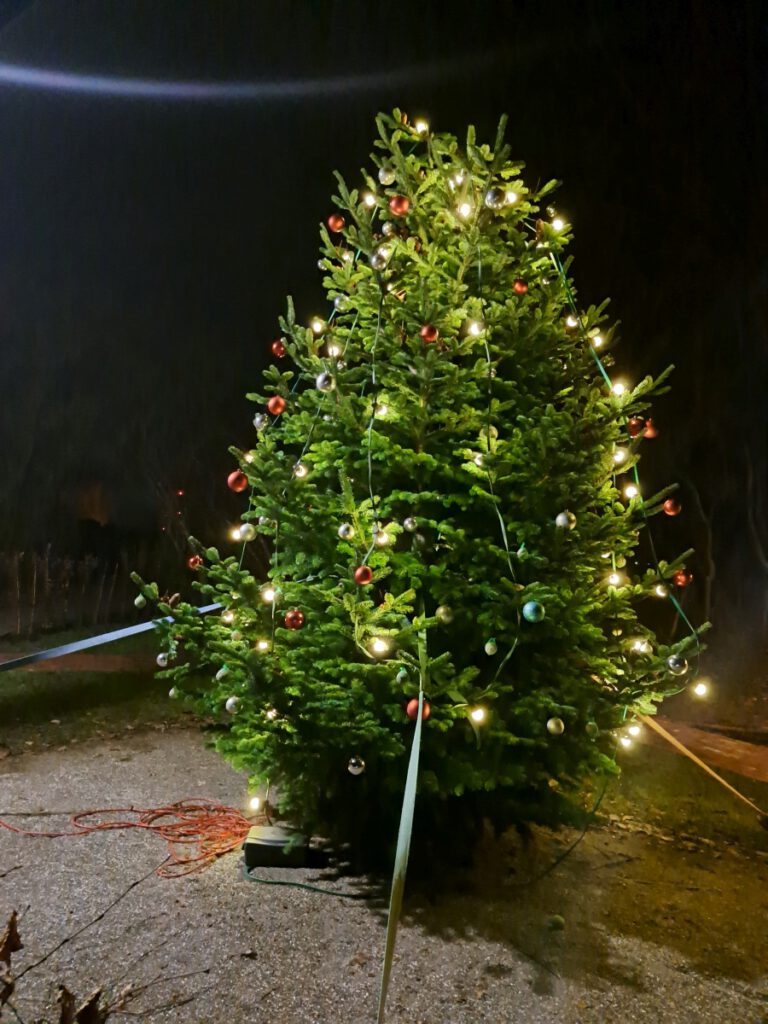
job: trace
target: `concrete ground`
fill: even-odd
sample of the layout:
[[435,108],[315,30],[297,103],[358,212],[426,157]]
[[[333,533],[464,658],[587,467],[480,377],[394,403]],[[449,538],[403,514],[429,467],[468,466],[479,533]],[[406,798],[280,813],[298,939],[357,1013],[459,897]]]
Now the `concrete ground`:
[[[441,887],[412,889],[399,936],[387,1020],[393,1024],[500,1024],[761,1024],[768,1019],[768,864],[758,851],[677,837],[623,815],[595,829],[555,871],[533,885],[524,883],[574,838],[573,833],[538,834],[533,849],[522,851],[509,842],[487,843],[476,873]],[[237,852],[199,874],[169,881],[149,873],[165,856],[164,844],[150,834],[106,832],[75,839],[31,839],[0,830],[0,927],[15,907],[25,948],[12,962],[16,974],[103,912],[133,882],[147,876],[98,921],[19,981],[13,1005],[26,1024],[52,1012],[58,983],[83,996],[98,985],[113,994],[130,982],[138,995],[124,1008],[144,1021],[195,1024],[372,1024],[385,931],[380,906],[290,888],[253,885],[240,877]],[[196,730],[137,734],[0,759],[0,814],[30,829],[65,827],[67,812],[100,806],[159,806],[187,797],[203,796],[243,808],[244,781],[207,749]],[[282,870],[264,876],[318,881],[318,872]],[[359,884],[349,880],[341,887],[354,892]]]

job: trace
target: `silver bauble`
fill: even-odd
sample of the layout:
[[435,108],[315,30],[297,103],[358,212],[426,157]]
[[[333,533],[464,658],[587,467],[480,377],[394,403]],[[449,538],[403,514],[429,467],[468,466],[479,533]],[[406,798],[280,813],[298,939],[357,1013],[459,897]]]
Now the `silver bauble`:
[[243,635],[241,631],[237,630],[233,630],[231,634],[230,639],[235,642],[239,642],[243,639]]
[[571,512],[567,510],[564,510],[556,516],[555,523],[558,528],[570,530],[574,529],[577,523],[577,517]]
[[365,763],[363,759],[357,756],[353,756],[349,760],[347,767],[350,774],[357,777],[365,771]]
[[144,595],[139,594],[134,600],[134,604],[137,609],[142,609],[146,607],[147,601]]
[[254,415],[253,420],[253,426],[258,430],[262,430],[267,426],[268,422],[268,416],[261,412],[259,412]]
[[506,194],[504,190],[500,188],[491,188],[486,191],[484,199],[485,206],[493,210],[499,210],[506,204]]
[[561,718],[557,717],[552,717],[547,721],[546,726],[549,733],[553,735],[561,735],[565,729],[565,724]]
[[402,524],[405,530],[409,532],[414,532],[417,528],[417,520],[413,517],[409,516],[404,519]]
[[354,527],[348,523],[342,523],[338,529],[338,536],[343,540],[350,540],[354,537],[355,533]]
[[240,540],[247,542],[251,541],[256,537],[257,533],[256,529],[251,522],[242,523],[239,529]]
[[230,696],[225,703],[225,710],[230,714],[234,714],[238,711],[240,704],[240,698],[237,696]]
[[496,654],[498,650],[498,646],[494,638],[490,638],[485,644],[484,647],[485,653],[490,656],[492,656]]
[[435,612],[435,617],[441,624],[446,625],[450,624],[454,618],[454,611],[447,605],[439,605]]
[[387,237],[393,237],[396,233],[397,229],[394,223],[390,221],[386,221],[382,226],[382,233]]
[[320,391],[326,393],[332,391],[335,386],[335,380],[332,374],[326,371],[324,371],[317,375],[315,382],[316,388]]
[[383,165],[378,172],[378,178],[380,183],[385,186],[390,186],[396,181],[396,172],[390,165]]
[[684,675],[688,670],[688,661],[682,656],[673,654],[667,658],[666,663],[669,672],[674,675]]
[[167,653],[162,652],[157,655],[156,661],[157,665],[161,668],[167,667],[169,661],[169,657]]
[[386,268],[390,254],[389,250],[384,247],[380,247],[374,251],[370,258],[370,265],[375,270],[382,270]]
[[336,296],[333,301],[335,309],[339,312],[343,312],[347,310],[350,304],[349,299],[346,295],[341,294]]
[[179,693],[178,689],[174,686],[169,691],[167,696],[171,699],[175,699],[179,697]]

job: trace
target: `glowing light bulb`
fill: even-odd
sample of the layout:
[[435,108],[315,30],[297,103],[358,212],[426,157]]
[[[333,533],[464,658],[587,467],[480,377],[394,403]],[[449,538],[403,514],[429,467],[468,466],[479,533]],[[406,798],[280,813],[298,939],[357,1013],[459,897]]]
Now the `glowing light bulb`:
[[255,458],[254,454],[251,452],[249,452],[244,455],[244,461],[247,463],[253,463]]
[[234,612],[230,610],[226,610],[228,611],[223,612],[221,618],[223,622],[229,624],[233,622],[235,617]]
[[314,334],[319,335],[323,333],[326,327],[325,321],[318,317],[314,317],[310,323],[310,328]]
[[342,353],[342,348],[337,342],[332,342],[327,345],[327,352],[330,358],[338,358]]
[[476,337],[482,333],[484,325],[481,321],[474,320],[469,322],[467,329],[468,332],[471,336]]
[[709,691],[709,682],[703,679],[699,679],[693,686],[692,689],[693,694],[698,697],[706,697]]
[[626,393],[627,387],[625,383],[621,381],[617,381],[612,384],[611,389],[614,395],[621,396]]
[[551,222],[552,226],[555,231],[561,231],[565,227],[565,223],[563,219],[559,217],[555,217]]
[[271,721],[275,720],[278,716],[278,711],[274,708],[270,708],[266,713],[266,718]]
[[390,649],[390,644],[388,640],[382,637],[375,637],[371,643],[371,650],[375,656],[382,657],[388,653]]
[[364,192],[362,199],[364,205],[370,208],[376,205],[376,197],[373,193],[369,192]]
[[308,474],[309,470],[306,464],[301,462],[297,462],[293,468],[293,474],[297,479],[301,479],[305,478]]
[[270,585],[268,585],[261,589],[261,598],[266,603],[273,603],[276,599],[277,595],[277,591],[275,587]]
[[507,203],[512,204],[516,202],[518,198],[517,193],[510,190],[506,192],[505,198]]
[[620,736],[620,742],[623,747],[628,748],[632,746],[632,739],[628,736]]
[[593,335],[591,340],[594,348],[600,348],[604,343],[604,338],[600,333],[596,333],[598,334]]
[[256,647],[258,651],[263,652],[267,652],[270,648],[270,642],[265,639],[261,639],[257,641]]
[[416,132],[420,135],[426,134],[429,129],[429,123],[424,119],[417,119],[414,123],[414,128]]
[[486,718],[486,710],[482,707],[476,707],[470,712],[470,716],[473,721],[477,723],[483,722]]
[[578,319],[571,314],[566,317],[566,327],[573,328],[577,327],[579,322]]
[[627,453],[626,449],[621,448],[617,448],[613,454],[613,460],[616,465],[620,464],[624,462],[627,457]]
[[465,219],[469,218],[472,212],[472,207],[470,203],[466,202],[463,202],[458,206],[457,211],[460,216]]
[[375,411],[375,415],[380,418],[382,418],[386,416],[388,412],[388,407],[385,403],[381,403],[376,406]]
[[651,653],[652,647],[649,641],[644,638],[636,638],[632,644],[632,650],[638,653],[645,654]]
[[239,541],[241,536],[240,531],[240,527],[232,527],[229,532],[230,539],[234,541]]
[[622,581],[622,578],[620,574],[616,572],[613,572],[608,575],[607,579],[607,583],[611,586],[617,587],[621,585]]
[[637,737],[641,732],[641,727],[637,724],[633,724],[628,727],[628,731],[629,735],[633,737]]
[[249,806],[252,811],[259,811],[261,804],[261,799],[257,796],[252,796],[249,801]]
[[484,463],[482,454],[476,454],[473,459],[474,464],[478,467],[482,467]]
[[379,547],[385,547],[391,543],[391,536],[385,530],[379,529],[374,532],[374,542]]
[[628,484],[624,489],[624,496],[630,500],[638,496],[640,492],[638,487],[634,484]]
[[341,254],[341,258],[343,262],[351,262],[354,258],[354,254],[349,250],[344,250]]
[[669,594],[669,590],[667,586],[663,584],[658,584],[654,589],[655,595],[660,598],[666,598]]

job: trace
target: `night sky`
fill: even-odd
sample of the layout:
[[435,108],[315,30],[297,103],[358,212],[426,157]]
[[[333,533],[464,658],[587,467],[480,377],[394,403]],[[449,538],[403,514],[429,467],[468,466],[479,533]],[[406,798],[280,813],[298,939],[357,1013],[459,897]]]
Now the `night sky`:
[[[215,532],[232,505],[222,481],[233,464],[226,446],[250,443],[252,409],[242,396],[255,386],[288,292],[302,317],[324,309],[317,265],[317,223],[330,212],[335,167],[355,184],[371,149],[376,111],[397,106],[459,136],[471,121],[486,138],[506,111],[513,154],[525,160],[530,182],[559,178],[558,206],[575,226],[575,279],[584,304],[611,297],[613,315],[622,321],[618,366],[633,377],[676,363],[672,392],[653,412],[663,432],[641,469],[659,485],[679,479],[686,515],[658,527],[661,548],[706,547],[710,520],[716,569],[713,616],[757,629],[767,606],[768,566],[761,565],[754,537],[766,544],[768,433],[766,76],[768,13],[760,3],[427,3],[411,5],[371,2],[77,2],[5,0],[0,13],[0,65],[139,80],[288,83],[291,94],[249,99],[150,99],[27,88],[0,81],[0,355],[4,395],[0,410],[1,548],[52,543],[63,550],[74,547],[84,496],[100,489],[115,528],[125,532],[155,529],[158,496],[184,486],[192,527]],[[748,497],[749,465],[754,475],[753,502]]]

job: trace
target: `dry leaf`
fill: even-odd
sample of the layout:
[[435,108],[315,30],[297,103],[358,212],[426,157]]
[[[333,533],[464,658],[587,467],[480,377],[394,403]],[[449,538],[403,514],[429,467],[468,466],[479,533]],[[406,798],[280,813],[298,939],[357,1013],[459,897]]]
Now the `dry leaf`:
[[13,911],[0,938],[0,962],[4,962],[6,966],[10,967],[12,953],[19,951],[24,948],[19,936],[17,925],[17,912]]

